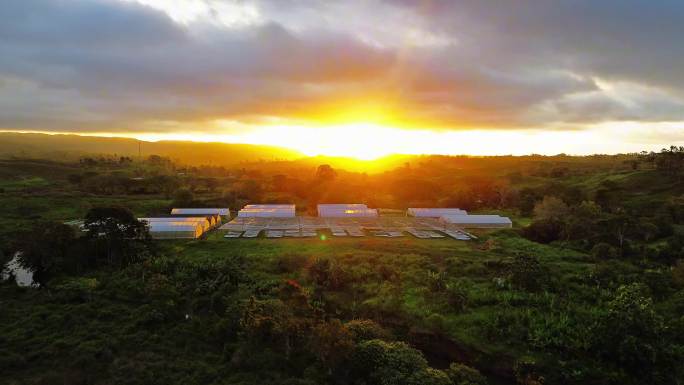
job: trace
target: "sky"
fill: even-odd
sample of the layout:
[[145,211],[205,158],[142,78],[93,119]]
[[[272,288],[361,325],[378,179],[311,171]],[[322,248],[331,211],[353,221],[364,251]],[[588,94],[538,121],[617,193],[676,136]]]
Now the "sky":
[[632,152],[684,144],[684,0],[498,0],[354,0],[1,0],[0,5],[0,130],[133,137],[146,140],[174,139],[281,145],[312,155],[344,155],[370,159],[391,153],[488,154],[578,154]]

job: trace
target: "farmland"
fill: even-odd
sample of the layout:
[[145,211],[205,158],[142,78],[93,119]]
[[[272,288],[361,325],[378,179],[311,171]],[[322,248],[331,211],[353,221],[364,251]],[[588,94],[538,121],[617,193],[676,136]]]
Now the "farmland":
[[[625,166],[622,159],[558,158],[514,160],[502,176],[499,159],[465,160],[455,169],[450,158],[416,160],[411,172],[403,168],[366,176],[337,169],[335,177],[314,168],[270,171],[266,163],[240,169],[182,169],[157,159],[134,161],[61,162],[44,160],[11,159],[1,162],[0,229],[5,259],[25,245],[52,241],[42,230],[52,223],[80,219],[98,207],[121,207],[138,216],[166,213],[174,204],[238,208],[246,202],[297,201],[300,214],[310,213],[311,204],[321,200],[366,201],[394,216],[405,205],[438,206],[447,187],[424,189],[417,183],[410,190],[391,181],[425,175],[422,184],[463,187],[446,195],[453,205],[475,212],[493,212],[512,217],[514,229],[476,231],[476,240],[363,237],[343,239],[323,231],[314,239],[226,239],[217,230],[195,240],[169,240],[153,242],[143,258],[137,245],[129,259],[102,258],[102,244],[79,233],[58,259],[46,266],[40,288],[18,287],[8,280],[0,284],[0,382],[9,384],[78,383],[151,384],[378,383],[378,371],[391,370],[400,383],[442,383],[470,377],[469,383],[673,383],[680,376],[684,302],[681,245],[681,180],[646,164],[636,171]],[[359,194],[352,186],[359,182],[385,187]],[[409,373],[384,360],[391,356],[404,361]],[[363,366],[372,350],[374,367]]]

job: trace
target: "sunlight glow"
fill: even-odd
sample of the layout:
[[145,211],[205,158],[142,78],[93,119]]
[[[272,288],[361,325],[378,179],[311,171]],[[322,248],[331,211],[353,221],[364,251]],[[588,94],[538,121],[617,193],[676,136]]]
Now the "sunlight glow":
[[[235,143],[278,146],[295,150],[309,156],[323,155],[328,156],[350,157],[362,160],[373,160],[392,154],[496,155],[555,154],[562,153],[577,155],[637,152],[644,150],[655,152],[668,145],[684,145],[684,122],[645,123],[639,122],[610,122],[584,127],[558,127],[554,129],[466,130],[452,131],[414,130],[395,128],[369,123],[346,124],[331,126],[276,125],[254,126],[232,121],[220,121],[207,122],[199,132],[196,126],[169,123],[165,123],[165,132],[158,133],[150,132],[88,133],[84,135],[112,137],[126,137],[149,141],[172,140]],[[40,132],[56,134],[56,132]]]

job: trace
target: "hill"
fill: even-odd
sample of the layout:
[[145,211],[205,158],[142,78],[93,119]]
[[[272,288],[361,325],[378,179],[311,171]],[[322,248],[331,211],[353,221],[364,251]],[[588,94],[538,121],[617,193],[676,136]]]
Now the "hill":
[[201,165],[232,166],[244,162],[270,161],[281,160],[294,160],[304,156],[299,152],[279,147],[242,144],[210,143],[182,141],[168,141],[150,142],[134,139],[71,135],[56,135],[29,133],[6,133],[0,133],[0,157],[42,158],[49,159],[74,160],[82,156],[109,155],[136,157],[140,155],[146,157],[153,154],[168,157],[178,162],[193,165]]

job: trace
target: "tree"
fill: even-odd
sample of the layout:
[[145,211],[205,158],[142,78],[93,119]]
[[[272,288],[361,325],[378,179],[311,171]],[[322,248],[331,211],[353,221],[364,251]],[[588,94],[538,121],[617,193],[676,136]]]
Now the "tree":
[[430,368],[421,352],[402,342],[387,342],[379,340],[368,340],[358,344],[351,358],[352,377],[356,379],[358,383],[365,383],[369,385],[402,385],[406,384],[417,385],[449,385],[451,382],[445,372]]
[[535,220],[546,221],[562,221],[569,215],[569,208],[561,199],[551,196],[545,196],[543,200],[535,205],[534,210],[534,216]]
[[18,238],[19,262],[21,266],[29,270],[33,273],[33,280],[41,287],[45,287],[50,279],[64,268],[66,262],[68,250],[75,240],[75,232],[70,226],[57,222],[49,222],[36,224],[31,230],[20,234]]
[[607,259],[612,259],[617,257],[618,253],[616,249],[611,245],[605,242],[601,242],[593,246],[591,250],[591,254],[594,258],[598,260]]
[[254,202],[260,201],[262,196],[263,190],[261,185],[258,180],[254,179],[247,179],[242,181],[239,185],[238,194],[241,198]]
[[[157,191],[163,193],[167,199],[171,197],[172,193],[180,188],[180,183],[177,178],[171,176],[165,175],[155,175],[148,180],[148,185],[152,191]],[[190,192],[190,197],[189,201],[192,202],[192,197]],[[187,200],[187,198],[182,198],[183,200]]]
[[182,188],[175,191],[173,195],[173,205],[177,207],[186,207],[191,205],[194,200],[193,194],[190,190],[185,188]]
[[359,342],[373,339],[386,340],[390,340],[392,336],[388,331],[372,320],[362,319],[360,320],[354,320],[348,321],[345,325],[352,335],[355,341]]
[[337,176],[337,172],[328,164],[322,164],[324,165],[319,165],[316,171],[316,175],[315,178],[320,181],[326,182],[333,181]]
[[308,268],[308,274],[312,281],[318,286],[327,290],[338,290],[343,288],[346,282],[346,272],[336,263],[327,258],[317,258]]
[[575,206],[571,209],[571,213],[566,219],[563,228],[564,235],[566,240],[579,239],[585,239],[589,238],[596,233],[596,225],[601,215],[601,207],[592,201],[584,201],[579,205]]
[[522,215],[526,216],[532,214],[536,203],[542,198],[540,193],[536,190],[529,188],[524,188],[519,192],[518,197],[518,207]]
[[638,379],[638,383],[677,383],[676,379],[683,375],[680,371],[681,350],[669,339],[668,328],[663,318],[657,313],[652,300],[643,294],[644,289],[639,283],[619,287],[612,299],[606,305],[607,310],[598,317],[592,329],[593,349],[603,361],[614,363],[625,373],[624,378]]
[[121,265],[126,264],[142,257],[152,252],[147,225],[139,221],[128,209],[117,207],[97,207],[90,210],[86,215],[84,225],[86,236],[94,245],[99,257],[100,244],[104,244],[106,260],[110,264],[117,262]]
[[485,377],[477,370],[466,365],[458,363],[452,363],[446,371],[446,373],[450,379],[453,385],[487,385],[487,381]]
[[515,257],[509,268],[509,278],[513,286],[528,291],[537,291],[542,288],[547,278],[547,270],[539,261],[536,257],[529,255],[522,254]]
[[678,146],[672,146],[668,149],[662,149],[661,152],[655,155],[655,165],[657,170],[662,171],[668,174],[681,177],[684,170],[684,146],[676,147]]
[[605,217],[600,223],[602,228],[606,229],[609,235],[614,241],[622,255],[627,238],[630,233],[635,227],[635,220],[633,215],[622,210],[617,210],[616,212]]
[[215,192],[219,185],[219,181],[215,178],[206,178],[205,181],[206,186],[209,191],[213,193],[214,192]]
[[564,223],[558,220],[537,220],[533,222],[523,230],[523,235],[527,238],[536,242],[543,243],[549,243],[561,239],[566,227]]
[[326,322],[321,322],[314,326],[311,332],[309,343],[309,347],[312,353],[328,368],[330,372],[347,357],[354,347],[354,341],[351,333],[337,318]]

